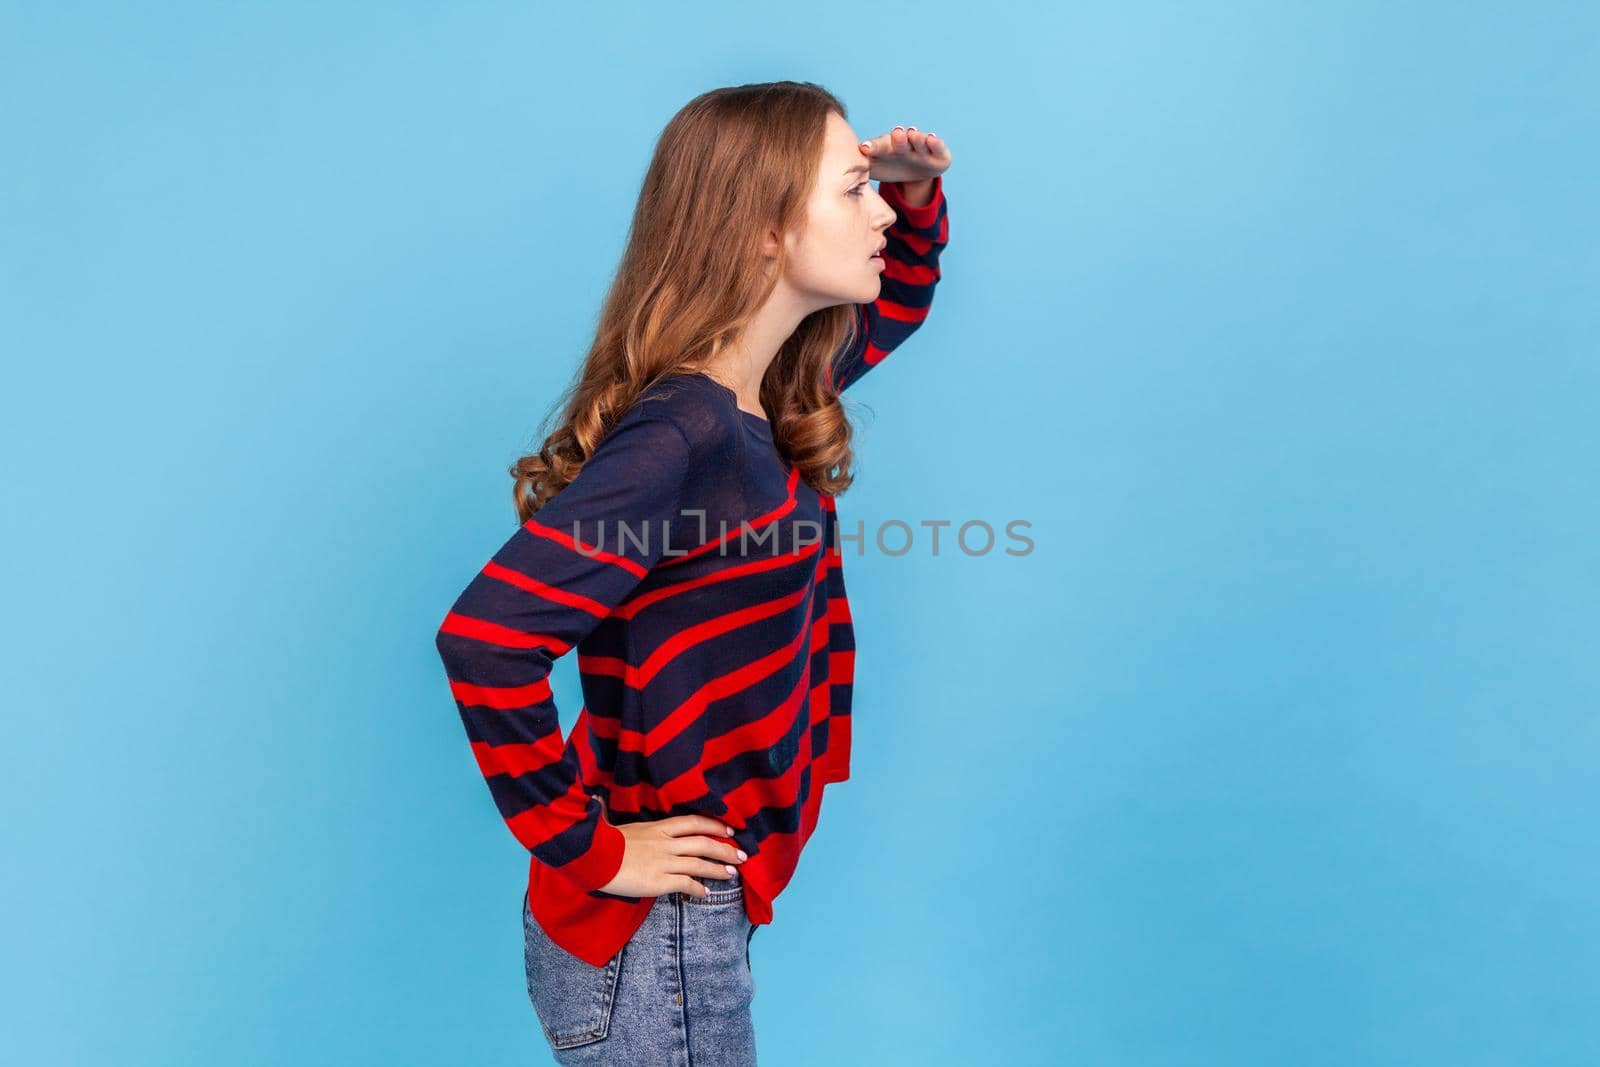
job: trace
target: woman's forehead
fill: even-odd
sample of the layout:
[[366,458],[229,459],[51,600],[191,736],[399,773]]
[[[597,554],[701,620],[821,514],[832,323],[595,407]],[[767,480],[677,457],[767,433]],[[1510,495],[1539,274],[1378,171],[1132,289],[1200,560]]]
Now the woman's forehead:
[[829,177],[842,176],[845,170],[863,161],[856,135],[847,122],[834,113],[830,113],[823,149],[824,174]]

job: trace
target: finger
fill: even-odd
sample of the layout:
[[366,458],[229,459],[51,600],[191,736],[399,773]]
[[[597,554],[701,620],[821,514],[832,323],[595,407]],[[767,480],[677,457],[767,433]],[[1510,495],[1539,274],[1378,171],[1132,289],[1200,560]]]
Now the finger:
[[863,142],[863,146],[870,154],[875,156],[887,154],[893,152],[893,144],[890,135],[886,133]]
[[706,816],[694,815],[685,815],[660,820],[659,824],[667,835],[673,837],[680,837],[698,834],[713,836],[733,836],[733,829],[721,821]]
[[706,897],[710,890],[698,881],[690,877],[683,876],[681,877],[672,877],[667,884],[667,888],[662,891],[662,895],[667,892],[677,891],[696,897]]
[[897,126],[887,135],[890,139],[892,151],[898,152],[904,150],[910,142],[904,126]]
[[672,839],[667,846],[671,854],[681,856],[704,856],[731,863],[743,862],[747,857],[742,851],[735,846],[702,836],[687,836]]
[[669,865],[665,872],[672,875],[688,875],[705,879],[726,880],[733,877],[737,870],[737,866],[688,857],[680,857],[678,861]]

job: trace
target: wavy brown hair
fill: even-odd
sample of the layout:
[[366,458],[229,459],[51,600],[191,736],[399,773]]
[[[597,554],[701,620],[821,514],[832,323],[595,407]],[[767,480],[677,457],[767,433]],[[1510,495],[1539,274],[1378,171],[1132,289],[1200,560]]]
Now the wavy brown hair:
[[[537,453],[522,456],[511,468],[515,506],[524,522],[573,479],[606,434],[650,385],[666,374],[699,372],[742,331],[774,289],[784,266],[784,248],[771,275],[765,271],[761,239],[769,228],[784,234],[803,224],[808,195],[817,176],[829,111],[848,118],[843,104],[827,90],[808,82],[779,81],[713,89],[693,99],[672,118],[659,137],[641,188],[623,256],[599,316],[595,337],[573,382],[558,401],[560,419]],[[763,377],[760,392],[779,452],[816,490],[838,495],[851,485],[852,429],[829,374],[832,355],[857,339],[856,305],[841,304],[808,314],[782,346]]]

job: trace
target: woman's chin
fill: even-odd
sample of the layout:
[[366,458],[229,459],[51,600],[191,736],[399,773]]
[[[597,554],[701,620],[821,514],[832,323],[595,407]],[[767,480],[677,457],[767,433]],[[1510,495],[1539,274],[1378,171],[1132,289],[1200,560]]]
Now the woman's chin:
[[834,292],[836,294],[827,306],[844,305],[854,305],[873,302],[881,295],[882,289],[881,277],[876,277],[853,290],[842,287]]

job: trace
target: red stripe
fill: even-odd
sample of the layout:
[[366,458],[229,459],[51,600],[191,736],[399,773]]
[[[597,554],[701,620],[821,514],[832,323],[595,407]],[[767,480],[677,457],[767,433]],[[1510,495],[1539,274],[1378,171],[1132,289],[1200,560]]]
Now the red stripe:
[[668,598],[720,582],[732,580],[755,573],[789,566],[819,550],[821,541],[799,551],[760,558],[748,563],[731,566],[713,573],[658,588],[619,605],[612,613],[617,617],[631,619],[644,608]]
[[557,657],[563,654],[571,648],[567,643],[551,636],[520,631],[495,623],[450,612],[441,626],[441,632],[448,633],[503,647],[524,649],[547,648]]
[[843,597],[830,596],[828,603],[828,618],[831,623],[849,623],[853,621],[847,599]]
[[[582,719],[584,727],[591,738],[611,741],[615,740],[619,728],[619,724],[616,718],[604,715],[594,715],[585,708]],[[602,774],[607,773],[596,765],[594,769],[595,773]],[[586,781],[589,780],[586,767]]]
[[925,256],[931,251],[934,241],[930,239],[901,229],[895,236],[896,240],[885,249],[885,254],[898,245],[902,246],[920,257]]
[[841,684],[853,683],[854,677],[855,654],[853,650],[841,650],[830,652],[829,658],[831,678]]
[[898,281],[917,286],[929,286],[939,280],[939,268],[935,266],[918,265],[894,259],[886,259],[882,276]]
[[647,571],[646,567],[624,556],[602,550],[579,540],[564,532],[539,523],[534,518],[526,521],[523,527],[530,534],[548,539],[594,560],[618,566],[639,578],[643,578]]
[[810,651],[815,653],[828,645],[830,636],[829,631],[829,620],[825,614],[813,621]]
[[777,507],[752,521],[748,520],[732,528],[725,534],[702,544],[682,555],[665,558],[658,563],[658,567],[678,564],[719,549],[722,545],[741,535],[746,528],[752,533],[792,512],[796,507],[796,490],[799,480],[799,468],[791,468],[786,484],[787,499]]
[[505,820],[517,840],[531,850],[570,828],[586,814],[588,802],[581,783],[575,779],[564,794],[547,805],[537,805]]
[[883,317],[897,321],[913,323],[921,323],[926,319],[931,306],[916,307],[900,304],[881,297],[874,302],[878,312]]
[[531,744],[519,743],[491,746],[483,742],[473,742],[471,746],[481,771],[486,778],[500,773],[513,776],[538,771],[562,759],[564,747],[559,730],[552,732],[539,741]]
[[948,243],[948,214],[940,217],[939,227],[934,236],[930,238],[903,226],[894,226],[887,232],[895,238],[885,250],[886,255],[899,243],[920,257],[928,255],[935,245],[943,246]]
[[531,707],[551,699],[551,693],[547,678],[527,685],[515,687],[502,687],[480,686],[452,679],[450,683],[453,697],[464,706],[486,707],[496,710],[509,710]]
[[787,612],[807,596],[808,590],[802,589],[793,594],[733,611],[687,628],[666,641],[649,656],[641,667],[630,670],[624,681],[631,686],[641,688],[672,659],[694,645],[740,628],[754,622]]
[[897,218],[892,228],[903,229],[907,228],[926,229],[935,219],[944,217],[940,213],[946,202],[942,186],[942,176],[934,179],[932,197],[923,205],[912,205],[906,200],[902,183],[880,183],[880,191],[886,200],[896,209]]
[[541,582],[526,575],[491,561],[484,566],[482,574],[497,579],[556,603],[575,608],[603,618],[610,611],[605,605],[596,600]]
[[594,675],[620,678],[624,677],[627,670],[627,662],[623,658],[587,655],[580,652],[578,659],[580,673]]
[[580,708],[579,716],[569,735],[568,741],[577,756],[581,781],[590,785],[607,776],[598,768],[590,731],[594,720],[586,705]]
[[822,784],[849,780],[849,757],[851,742],[851,717],[847,715],[831,715],[829,723],[828,747],[818,762]]

